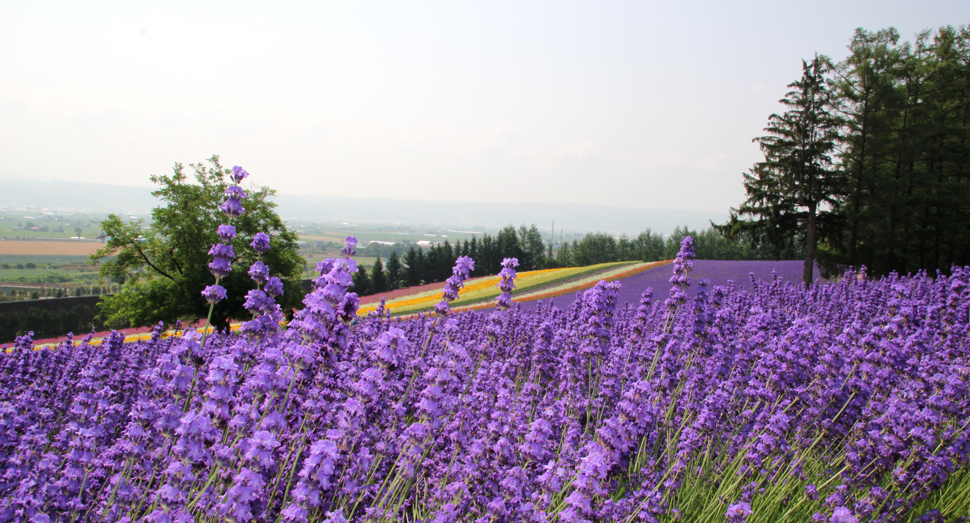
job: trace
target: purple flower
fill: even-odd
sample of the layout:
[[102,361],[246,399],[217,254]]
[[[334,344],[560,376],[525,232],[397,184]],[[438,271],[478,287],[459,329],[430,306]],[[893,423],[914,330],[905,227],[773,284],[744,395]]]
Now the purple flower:
[[859,520],[853,514],[850,509],[843,507],[838,507],[833,510],[832,516],[829,520],[830,523],[858,523]]
[[224,224],[218,225],[217,233],[220,238],[224,243],[228,243],[237,236],[236,229],[234,226]]
[[207,286],[201,294],[205,297],[206,301],[211,304],[214,304],[226,298],[226,292],[225,288],[219,285],[210,285],[212,286]]
[[242,207],[241,200],[234,198],[227,198],[220,207],[223,212],[228,216],[233,217],[237,217],[243,214],[246,209]]
[[725,514],[728,522],[735,523],[745,522],[747,516],[753,514],[750,504],[746,502],[740,502],[735,504],[730,505]]
[[435,305],[433,308],[434,312],[439,316],[447,316],[451,312],[450,307],[447,301],[443,300]]
[[207,253],[217,258],[233,259],[235,256],[233,248],[231,245],[219,244],[214,244]]
[[232,177],[233,181],[237,184],[249,176],[248,172],[240,166],[237,165],[232,168]]
[[503,292],[497,299],[497,307],[500,309],[507,309],[512,306],[511,291],[515,288],[514,281],[517,272],[513,269],[519,265],[517,258],[505,258],[501,264],[503,268],[499,273],[501,279],[498,286]]
[[223,258],[215,258],[209,265],[210,271],[214,276],[222,278],[226,276],[231,270],[231,263],[227,259]]
[[261,261],[256,261],[251,266],[248,273],[252,280],[260,284],[265,284],[269,277],[269,268]]
[[259,232],[254,236],[254,240],[251,242],[250,246],[260,254],[264,253],[270,249],[270,237],[267,233]]
[[227,188],[224,193],[228,198],[233,199],[241,200],[246,198],[247,194],[237,185],[234,185]]
[[469,276],[471,270],[474,270],[474,262],[470,257],[464,256],[460,256],[456,261],[453,271],[453,275],[446,280],[446,284],[443,293],[443,301],[438,303],[434,308],[435,312],[440,316],[445,316],[450,313],[450,302],[458,298],[459,289],[463,287],[463,283]]
[[275,276],[268,279],[264,287],[264,291],[270,296],[274,297],[283,294],[284,290],[283,284],[280,278]]
[[231,270],[231,259],[235,258],[233,246],[225,244],[214,244],[208,253],[214,257],[213,262],[209,263],[210,272],[217,277],[225,277]]
[[246,300],[244,304],[244,308],[255,314],[265,310],[276,302],[264,292],[257,289],[251,289],[246,296]]
[[341,253],[346,257],[348,257],[356,255],[356,249],[357,241],[356,237],[352,236],[348,236],[345,241],[345,246],[341,249]]

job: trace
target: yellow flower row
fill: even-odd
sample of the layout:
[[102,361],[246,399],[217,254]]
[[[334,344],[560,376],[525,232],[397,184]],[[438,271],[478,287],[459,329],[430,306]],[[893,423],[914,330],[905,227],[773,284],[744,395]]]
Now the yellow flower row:
[[[520,273],[515,281],[517,294],[532,288],[557,280],[569,278],[588,273],[599,273],[605,268],[613,266],[629,267],[632,262],[615,262],[593,266],[547,269]],[[488,277],[465,287],[462,291],[458,300],[452,303],[452,307],[461,307],[488,300],[497,296],[500,292],[497,286],[499,277]],[[424,309],[441,299],[443,293],[439,291],[415,296],[402,297],[396,302],[392,301],[385,304],[390,310],[395,314],[404,314]],[[372,305],[358,310],[358,315],[364,315],[368,312],[375,309],[377,305]]]
[[[516,289],[512,294],[516,297],[526,291],[553,281],[565,279],[592,272],[597,272],[613,264],[602,264],[593,266],[565,268],[542,271],[536,271],[532,277],[524,277],[515,281]],[[489,299],[499,295],[499,290],[496,286],[481,291],[465,293],[453,304],[457,306]]]
[[[432,305],[443,299],[443,288],[438,290],[424,292],[419,294],[402,297],[386,302],[385,306],[396,313]],[[494,289],[494,294],[498,295],[497,285],[500,279],[499,277],[484,277],[472,280],[460,292],[462,302],[464,297],[474,293]],[[516,280],[517,286],[525,285],[534,278],[538,276],[559,271],[570,270],[557,268],[531,271],[520,273]],[[376,309],[377,303],[359,309],[357,314],[361,316]]]

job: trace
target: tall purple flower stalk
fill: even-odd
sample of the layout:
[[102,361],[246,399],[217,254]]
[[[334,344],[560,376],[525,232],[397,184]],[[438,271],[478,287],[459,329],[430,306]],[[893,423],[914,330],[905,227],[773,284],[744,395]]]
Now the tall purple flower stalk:
[[463,286],[464,281],[469,277],[470,273],[475,267],[474,261],[469,256],[460,256],[456,260],[453,270],[453,274],[446,280],[446,284],[443,291],[443,299],[434,308],[436,313],[440,316],[446,316],[451,312],[449,303],[458,298],[459,291]]
[[497,307],[504,310],[510,308],[512,304],[511,293],[515,287],[514,282],[516,275],[515,267],[519,266],[518,258],[505,258],[501,263],[502,268],[499,273],[500,279],[498,286],[502,292],[497,299]]
[[693,269],[693,262],[695,255],[693,241],[692,237],[688,236],[682,240],[680,249],[674,260],[674,266],[673,275],[669,281],[672,285],[669,297],[665,302],[665,304],[669,310],[665,330],[669,330],[676,318],[677,312],[687,301],[687,295],[686,291],[691,284],[691,280],[688,275]]
[[259,258],[251,266],[248,273],[253,281],[257,284],[257,288],[251,290],[247,293],[244,308],[251,312],[254,317],[249,321],[243,322],[240,328],[242,332],[255,335],[270,335],[280,331],[280,323],[283,319],[282,310],[275,300],[276,296],[283,294],[283,285],[280,278],[269,275],[269,268],[261,259],[262,255],[270,250],[271,237],[262,231],[255,235],[250,245],[257,253]]
[[[215,284],[205,288],[201,293],[210,306],[209,312],[203,327],[203,333],[202,344],[205,340],[215,304],[226,298],[226,289],[218,284],[232,269],[231,262],[236,256],[231,243],[233,239],[237,236],[235,227],[229,224],[222,224],[217,228],[217,233],[222,243],[214,244],[208,252],[213,256],[213,261],[209,264],[210,272],[216,277]],[[237,165],[232,168],[231,177],[234,183],[225,190],[226,199],[220,207],[230,221],[234,218],[242,215],[245,210],[242,206],[242,201],[247,195],[238,184],[250,175],[246,170]]]

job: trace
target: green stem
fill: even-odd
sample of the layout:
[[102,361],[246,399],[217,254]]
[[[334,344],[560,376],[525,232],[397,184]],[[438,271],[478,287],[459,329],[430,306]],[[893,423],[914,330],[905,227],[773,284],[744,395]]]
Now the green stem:
[[[207,336],[208,327],[210,323],[214,308],[215,303],[210,303],[210,308],[205,322],[203,328],[203,334],[201,342],[201,346],[204,348],[205,341]],[[215,285],[218,285],[222,278],[217,276],[216,279]]]

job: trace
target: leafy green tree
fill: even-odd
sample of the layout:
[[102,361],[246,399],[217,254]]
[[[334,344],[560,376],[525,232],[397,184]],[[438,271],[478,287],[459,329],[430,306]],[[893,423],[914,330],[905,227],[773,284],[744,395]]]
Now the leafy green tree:
[[403,273],[403,268],[399,257],[396,251],[392,251],[389,256],[386,271],[388,290],[395,290],[402,287]]
[[[765,157],[764,162],[758,162],[745,177],[745,188],[749,198],[737,209],[732,209],[728,232],[736,234],[746,229],[764,233],[770,242],[783,244],[801,234],[804,239],[805,261],[803,280],[809,284],[813,279],[819,225],[829,221],[832,207],[837,205],[844,187],[840,171],[831,159],[839,140],[840,121],[834,112],[834,101],[825,76],[830,67],[826,58],[817,55],[809,62],[803,61],[803,76],[788,86],[792,89],[781,101],[788,109],[783,115],[774,114],[769,117],[767,136],[756,138]],[[742,222],[741,215],[757,217],[757,221]]]
[[300,276],[303,260],[298,253],[296,233],[288,230],[275,211],[276,204],[271,201],[274,191],[266,187],[246,187],[248,197],[242,202],[246,213],[230,221],[220,209],[231,171],[222,167],[216,155],[204,163],[190,164],[194,172],[193,184],[181,163],[175,163],[172,176],[152,175],[150,180],[160,187],[151,193],[165,204],[152,210],[152,224],[143,227],[143,220],[127,223],[114,213],[101,223],[101,228],[109,238],[104,247],[91,256],[92,261],[101,261],[100,275],[125,283],[120,292],[105,298],[100,303],[101,313],[109,325],[146,326],[159,321],[192,320],[206,317],[209,307],[200,292],[215,281],[207,265],[211,261],[208,251],[219,239],[216,233],[218,225],[228,222],[236,227],[237,237],[231,242],[236,255],[232,271],[219,283],[227,290],[227,298],[216,305],[211,324],[224,328],[230,319],[247,319],[251,314],[243,308],[246,293],[255,286],[247,274],[248,268],[258,257],[249,245],[257,232],[271,233],[271,249],[259,258],[269,267],[271,275],[280,277],[284,283],[284,294],[276,298],[285,312],[298,305],[302,299]]

